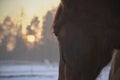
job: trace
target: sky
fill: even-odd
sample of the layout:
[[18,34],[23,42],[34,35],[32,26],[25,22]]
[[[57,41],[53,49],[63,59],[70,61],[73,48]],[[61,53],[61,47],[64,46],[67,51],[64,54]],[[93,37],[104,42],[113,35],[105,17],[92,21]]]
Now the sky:
[[[8,51],[12,51],[13,50],[15,46],[14,46],[16,43],[15,36],[18,35],[18,30],[19,32],[18,26],[19,28],[21,23],[22,25],[22,31],[21,29],[22,38],[27,41],[27,42],[31,44],[27,46],[29,46],[34,43],[37,42],[43,37],[42,32],[43,30],[42,29],[44,18],[45,17],[47,12],[51,10],[53,10],[57,8],[60,2],[60,0],[0,0],[0,24],[2,23],[2,28],[1,25],[0,25],[0,29],[4,31],[0,33],[0,44],[2,44],[2,40],[6,37],[4,36],[9,36],[9,34],[13,34],[12,35],[7,41],[7,46],[6,46],[8,50]],[[26,31],[32,31],[32,34],[28,32]],[[29,24],[29,28],[28,26]],[[10,17],[7,17],[8,16]]]
[[33,16],[37,16],[35,15],[39,16],[39,17],[41,20],[41,22],[44,15],[45,15],[47,11],[53,8],[56,8],[58,5],[60,1],[61,0],[0,0],[0,22],[1,22],[3,21],[5,17],[9,15],[10,16],[15,20],[13,21],[19,21],[20,19],[20,17],[19,17],[22,11],[24,12],[23,17],[22,15],[23,20],[23,24],[24,26],[28,24],[26,23],[29,23]]

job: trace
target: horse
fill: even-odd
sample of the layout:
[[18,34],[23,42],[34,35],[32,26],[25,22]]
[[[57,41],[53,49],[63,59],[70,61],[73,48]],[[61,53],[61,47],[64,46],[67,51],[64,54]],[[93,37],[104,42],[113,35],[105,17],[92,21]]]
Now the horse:
[[[54,33],[56,36],[58,40],[59,44],[60,57],[59,68],[59,76],[58,80],[95,80],[99,74],[102,68],[106,66],[110,61],[114,52],[115,49],[120,49],[120,8],[119,1],[117,0],[61,0],[60,4],[56,13],[53,23],[53,27]],[[109,76],[114,76],[114,73]],[[115,71],[111,70],[111,73]],[[111,80],[115,80],[117,79],[112,79],[111,77]]]
[[110,77],[109,76],[110,80],[120,80],[120,50],[115,50],[113,56],[113,58],[111,62],[111,66]]

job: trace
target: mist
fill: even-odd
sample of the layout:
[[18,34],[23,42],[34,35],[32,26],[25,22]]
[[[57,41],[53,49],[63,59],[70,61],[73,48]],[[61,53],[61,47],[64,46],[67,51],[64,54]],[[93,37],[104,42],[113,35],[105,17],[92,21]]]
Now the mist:
[[[54,17],[55,10],[51,10],[46,13],[46,14],[43,18],[43,26],[40,25],[41,21],[40,21],[39,17],[36,16],[32,18],[30,23],[26,27],[26,33],[22,33],[22,24],[18,24],[14,22],[10,16],[6,16],[6,17],[3,22],[4,23],[0,23],[0,61],[9,61],[28,62],[41,62],[45,60],[48,60],[52,62],[58,62],[59,58],[58,57],[59,54],[58,45],[56,38],[52,32],[51,29],[52,22]],[[26,40],[26,36],[29,35],[33,35],[35,36],[35,40],[34,43],[30,43],[30,42]]]

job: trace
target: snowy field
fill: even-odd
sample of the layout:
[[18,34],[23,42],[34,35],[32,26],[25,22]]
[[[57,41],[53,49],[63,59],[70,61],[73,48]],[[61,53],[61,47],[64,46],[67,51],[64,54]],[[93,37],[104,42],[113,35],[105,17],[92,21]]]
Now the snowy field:
[[30,65],[0,65],[0,80],[57,80],[58,74],[58,65],[56,64],[43,64],[35,65],[37,64],[34,64]]
[[[58,74],[58,65],[56,64],[38,64],[40,65],[36,64],[28,65],[23,64],[25,65],[0,65],[0,80],[57,80]],[[109,71],[110,67],[108,66],[104,68],[101,74],[100,74],[98,79],[96,80],[108,80]]]

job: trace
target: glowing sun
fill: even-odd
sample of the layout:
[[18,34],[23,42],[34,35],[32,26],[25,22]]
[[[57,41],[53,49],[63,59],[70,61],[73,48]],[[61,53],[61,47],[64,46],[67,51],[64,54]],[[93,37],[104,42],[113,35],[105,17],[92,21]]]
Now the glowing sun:
[[35,36],[33,35],[27,35],[26,38],[27,42],[32,43],[36,42],[35,41]]

